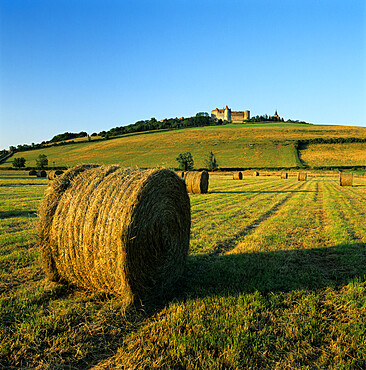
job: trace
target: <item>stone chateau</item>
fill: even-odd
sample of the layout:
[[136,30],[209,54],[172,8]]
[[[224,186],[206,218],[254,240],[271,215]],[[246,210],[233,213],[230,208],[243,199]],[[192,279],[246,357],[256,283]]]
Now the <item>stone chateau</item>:
[[222,119],[224,121],[239,122],[243,122],[249,119],[250,119],[250,112],[249,110],[243,111],[231,111],[231,109],[226,105],[225,109],[220,109],[216,108],[216,109],[211,111],[211,117],[216,120]]

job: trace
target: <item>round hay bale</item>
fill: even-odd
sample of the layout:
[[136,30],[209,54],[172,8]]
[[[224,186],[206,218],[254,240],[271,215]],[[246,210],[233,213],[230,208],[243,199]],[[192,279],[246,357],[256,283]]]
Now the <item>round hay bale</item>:
[[305,172],[299,172],[297,177],[298,181],[306,181],[307,179],[307,173]]
[[340,172],[339,176],[339,180],[340,186],[353,186],[353,173],[348,173]]
[[29,176],[36,176],[37,175],[37,171],[35,170],[30,170],[29,172]]
[[242,180],[243,176],[242,172],[238,171],[240,172],[235,172],[233,175],[233,179],[236,180]]
[[259,176],[259,172],[255,171],[253,172],[253,176]]
[[184,171],[181,171],[177,172],[177,174],[180,178],[184,179],[184,175],[186,173]]
[[197,194],[202,194],[207,193],[208,189],[209,181],[209,175],[207,171],[200,171],[202,172],[194,171],[189,171],[185,173],[184,178],[187,187],[187,191],[190,193]]
[[53,171],[49,171],[47,176],[49,180],[53,180],[58,176],[59,176],[65,172],[61,170],[51,170]]
[[190,233],[190,203],[185,184],[174,172],[166,169],[141,170],[137,169],[124,169],[117,166],[104,166],[88,169],[82,166],[78,166],[67,171],[52,181],[40,207],[37,231],[43,267],[51,280],[68,283],[95,292],[119,295],[126,304],[133,302],[135,298],[150,299],[171,291],[182,272],[188,252]]
[[288,173],[286,172],[282,172],[281,175],[281,179],[288,179]]
[[44,170],[40,170],[36,172],[36,176],[39,177],[47,177],[47,172]]

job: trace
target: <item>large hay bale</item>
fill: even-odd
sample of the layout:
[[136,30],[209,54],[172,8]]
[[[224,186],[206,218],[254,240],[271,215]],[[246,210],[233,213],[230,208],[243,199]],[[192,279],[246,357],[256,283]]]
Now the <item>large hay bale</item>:
[[236,180],[242,180],[243,176],[242,172],[238,171],[240,172],[235,172],[233,175],[233,179]]
[[53,170],[48,172],[48,176],[47,176],[49,180],[53,180],[58,176],[59,176],[65,172],[61,170]]
[[281,179],[288,179],[288,173],[286,172],[282,172],[281,175]]
[[353,186],[353,173],[348,173],[340,172],[339,179],[340,186]]
[[37,175],[37,171],[35,170],[30,170],[29,172],[29,176],[36,176]]
[[47,172],[44,170],[39,170],[38,172],[37,170],[36,176],[39,177],[47,177]]
[[182,271],[188,252],[190,232],[190,203],[185,184],[174,172],[166,169],[143,170],[133,169],[123,169],[117,166],[110,166],[87,169],[83,166],[78,166],[67,171],[52,181],[40,208],[37,230],[42,262],[47,275],[53,281],[66,282],[96,292],[117,294],[127,305],[137,297],[144,299],[167,293],[172,289]]
[[259,176],[259,172],[255,171],[253,172],[253,176]]
[[187,187],[187,191],[190,193],[197,194],[202,194],[207,193],[208,189],[209,181],[209,175],[207,171],[200,171],[202,172],[194,171],[189,171],[185,173],[184,178]]
[[305,172],[299,172],[297,177],[298,181],[306,181],[307,179],[307,173]]
[[177,174],[180,178],[184,179],[184,175],[186,173],[184,171],[181,171],[177,172]]

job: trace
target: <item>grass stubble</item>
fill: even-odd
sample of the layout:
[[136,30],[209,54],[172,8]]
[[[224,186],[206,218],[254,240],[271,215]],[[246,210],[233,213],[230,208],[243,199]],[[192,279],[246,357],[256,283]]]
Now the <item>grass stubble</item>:
[[49,181],[18,173],[1,173],[0,186],[0,367],[49,368],[225,368],[364,368],[366,364],[366,303],[365,292],[366,232],[365,217],[366,183],[364,178],[354,177],[354,187],[339,187],[336,177],[312,177],[303,183],[290,176],[285,182],[277,177],[258,177],[246,176],[239,182],[220,175],[210,176],[209,194],[190,194],[192,209],[192,226],[190,254],[178,295],[156,306],[136,305],[125,311],[117,297],[95,294],[47,281],[41,268],[34,232],[37,209]]

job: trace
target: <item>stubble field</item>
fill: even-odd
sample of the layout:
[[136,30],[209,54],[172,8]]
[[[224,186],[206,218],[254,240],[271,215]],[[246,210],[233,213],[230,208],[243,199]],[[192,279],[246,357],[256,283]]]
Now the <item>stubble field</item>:
[[309,176],[306,182],[298,182],[294,174],[284,181],[277,176],[244,177],[241,181],[234,181],[230,174],[213,174],[210,179],[209,194],[190,195],[192,216],[190,252],[185,272],[173,297],[155,306],[135,306],[126,312],[122,312],[118,297],[101,296],[48,282],[41,269],[34,231],[39,204],[49,180],[28,177],[25,172],[1,172],[0,176],[0,367],[47,368],[212,368],[349,368],[360,369],[366,367],[366,207],[366,177],[355,177],[353,187],[339,187],[336,176]]

